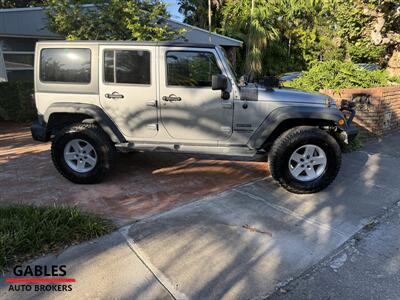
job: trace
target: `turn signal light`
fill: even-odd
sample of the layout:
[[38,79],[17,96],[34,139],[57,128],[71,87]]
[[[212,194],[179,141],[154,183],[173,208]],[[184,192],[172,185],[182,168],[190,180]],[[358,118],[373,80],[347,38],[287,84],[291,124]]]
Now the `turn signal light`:
[[343,119],[339,119],[338,121],[338,125],[343,126],[345,124],[345,120]]

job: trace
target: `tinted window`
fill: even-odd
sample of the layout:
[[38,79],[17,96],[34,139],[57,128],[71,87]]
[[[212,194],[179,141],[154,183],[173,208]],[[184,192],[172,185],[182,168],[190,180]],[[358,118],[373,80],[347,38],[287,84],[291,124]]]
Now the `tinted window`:
[[214,54],[209,52],[196,52],[172,51],[167,53],[167,84],[175,86],[184,86],[211,87],[211,81],[212,75],[222,74],[217,64]]
[[142,84],[150,84],[150,52],[146,51],[128,50],[108,50],[104,52],[104,77],[106,82],[115,83]]
[[58,49],[43,49],[41,52],[40,75],[41,81],[52,82],[77,83],[90,83],[91,53],[89,49],[70,49],[72,48]]

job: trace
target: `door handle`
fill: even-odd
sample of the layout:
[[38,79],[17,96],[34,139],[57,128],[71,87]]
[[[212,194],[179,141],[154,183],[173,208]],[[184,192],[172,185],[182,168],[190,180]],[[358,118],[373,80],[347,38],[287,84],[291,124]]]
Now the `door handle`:
[[179,97],[173,94],[172,94],[168,96],[164,96],[163,95],[162,100],[172,102],[176,101],[180,101],[182,100],[181,97]]
[[119,92],[114,91],[114,92],[110,94],[108,93],[105,94],[105,97],[109,99],[123,99],[124,97],[124,95],[117,93]]

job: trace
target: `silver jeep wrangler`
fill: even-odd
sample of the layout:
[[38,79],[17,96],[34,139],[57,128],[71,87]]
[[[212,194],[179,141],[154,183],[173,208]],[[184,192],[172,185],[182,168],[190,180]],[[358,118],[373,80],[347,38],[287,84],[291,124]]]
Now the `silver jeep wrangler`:
[[[66,178],[77,183],[98,183],[112,166],[116,151],[167,151],[181,153],[201,153],[236,156],[253,156],[260,152],[268,152],[270,174],[285,188],[293,193],[312,193],[322,190],[335,179],[341,164],[341,151],[339,143],[355,137],[357,132],[350,124],[355,111],[344,105],[340,111],[333,100],[324,95],[271,86],[268,82],[258,85],[239,82],[222,48],[214,45],[162,42],[54,41],[37,43],[35,59],[35,95],[38,119],[31,127],[33,139],[44,142],[52,139],[52,159],[58,171]],[[341,111],[346,109],[352,112],[349,118]]]

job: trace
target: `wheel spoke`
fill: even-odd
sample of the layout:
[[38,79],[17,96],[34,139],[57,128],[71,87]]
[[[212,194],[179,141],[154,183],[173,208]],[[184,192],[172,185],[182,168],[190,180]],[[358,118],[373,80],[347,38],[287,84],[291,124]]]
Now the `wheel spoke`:
[[296,153],[293,154],[291,158],[293,160],[298,163],[301,163],[301,160],[304,159],[303,155],[300,154],[296,152]]
[[86,161],[90,166],[94,167],[96,164],[96,159],[90,156],[87,156]]
[[68,160],[76,160],[77,158],[76,159],[76,154],[74,153],[68,152],[70,153],[65,153],[65,159]]
[[305,155],[308,156],[312,157],[315,151],[315,147],[311,145],[308,145],[305,150]]
[[300,167],[302,166],[299,164],[292,170],[291,171],[292,175],[296,177],[297,177],[304,171],[304,167]]
[[77,166],[77,170],[80,171],[84,171],[85,167],[85,161],[83,160],[78,160]]
[[317,156],[319,157],[313,157],[314,165],[322,165],[326,164],[327,160],[326,161],[326,157],[322,156]]
[[317,175],[314,169],[315,168],[310,167],[312,168],[307,168],[305,169],[307,176],[308,176],[312,179],[313,179],[318,176],[315,175]]
[[80,145],[78,140],[76,140],[72,142],[71,145],[74,150],[75,153],[79,153],[82,149]]
[[82,150],[86,152],[86,153],[90,153],[93,149],[93,148],[90,144],[86,144],[83,148],[82,146]]

